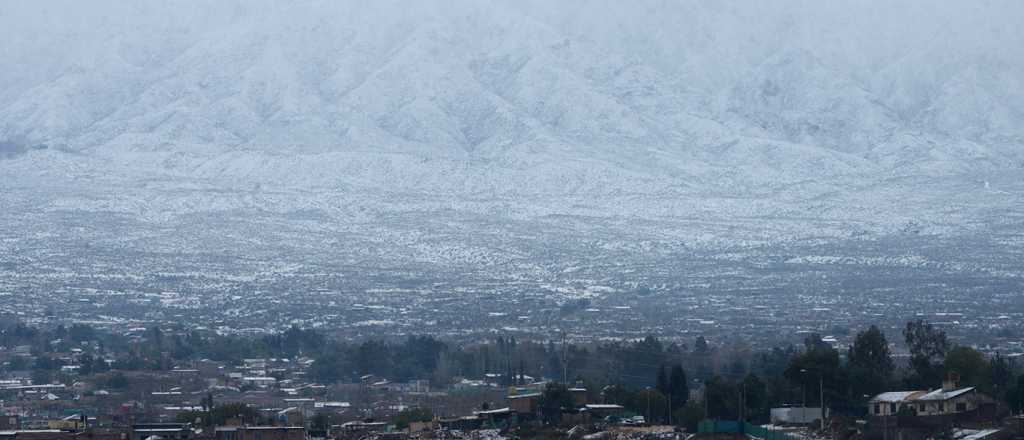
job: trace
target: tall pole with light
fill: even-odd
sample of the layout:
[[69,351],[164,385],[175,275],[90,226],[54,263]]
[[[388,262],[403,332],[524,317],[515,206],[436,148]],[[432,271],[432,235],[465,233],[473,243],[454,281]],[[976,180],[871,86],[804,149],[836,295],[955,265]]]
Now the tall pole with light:
[[[819,414],[820,430],[824,433],[825,427],[825,410],[823,390],[823,375],[818,371],[819,379],[819,408],[820,412]],[[806,399],[805,380],[801,380],[801,384],[804,389],[804,400],[802,412],[802,417],[806,415]],[[806,369],[800,369],[801,374],[805,374],[809,371]]]
[[820,429],[824,434],[825,428],[825,409],[823,393],[823,375],[819,373],[819,388],[820,410]]
[[802,400],[800,417],[802,422],[806,417],[806,377],[807,369],[800,369],[801,377],[800,383],[801,383]]
[[650,402],[651,394],[651,387],[647,386],[649,387],[645,387],[645,392],[647,399],[647,410],[646,415],[647,419],[645,420],[649,425],[651,422],[651,400]]

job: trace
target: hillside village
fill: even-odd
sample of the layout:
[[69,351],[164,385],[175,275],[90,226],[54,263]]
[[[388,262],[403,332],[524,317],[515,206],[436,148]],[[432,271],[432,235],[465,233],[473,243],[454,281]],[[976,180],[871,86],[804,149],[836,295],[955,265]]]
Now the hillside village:
[[[473,348],[474,356],[495,357],[488,365],[507,366],[478,374],[440,374],[444,357],[457,356],[469,347],[453,348],[429,338],[413,338],[402,344],[365,343],[352,349],[380,362],[396,363],[392,374],[358,373],[359,367],[306,348],[311,344],[325,344],[318,333],[297,329],[267,340],[231,339],[226,345],[265,344],[291,356],[219,359],[171,354],[176,345],[154,341],[176,341],[177,349],[212,350],[212,342],[199,336],[149,329],[139,334],[113,335],[83,326],[48,330],[16,325],[2,329],[3,341],[36,341],[0,350],[0,438],[37,439],[208,439],[229,440],[409,438],[672,438],[745,436],[773,440],[846,440],[909,439],[1000,440],[1019,437],[1024,379],[1012,358],[987,357],[966,347],[946,347],[946,359],[901,373],[904,383],[929,376],[917,390],[885,389],[902,383],[891,378],[870,386],[864,385],[881,376],[858,370],[862,351],[880,337],[881,367],[892,368],[884,337],[876,328],[860,333],[841,361],[842,371],[826,372],[837,350],[825,340],[811,338],[799,351],[753,354],[745,366],[699,363],[719,357],[718,349],[699,338],[691,353],[649,337],[620,347],[627,359],[641,363],[622,367],[651,377],[626,376],[601,384],[611,371],[597,372],[571,358],[594,349],[593,357],[616,346],[554,346],[551,369],[524,368],[531,343],[503,339]],[[438,362],[432,370],[403,370],[403,358],[432,345],[439,350],[416,362]],[[920,343],[946,345],[943,332],[923,323],[907,324],[927,337]],[[779,378],[771,378],[766,358],[778,355]],[[847,376],[859,378],[840,389],[833,382]],[[873,389],[879,392],[848,399],[842,395]],[[739,381],[728,379],[732,373],[746,375]],[[357,368],[350,375],[333,369]],[[651,369],[643,362],[655,362],[662,366]],[[339,349],[321,345],[321,352]]]

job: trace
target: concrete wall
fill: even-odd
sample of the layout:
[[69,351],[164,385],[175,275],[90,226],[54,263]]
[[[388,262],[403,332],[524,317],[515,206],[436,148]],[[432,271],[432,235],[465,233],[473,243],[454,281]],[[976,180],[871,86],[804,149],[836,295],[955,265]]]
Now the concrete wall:
[[771,419],[773,424],[810,424],[819,419],[822,411],[820,407],[789,407],[785,408],[771,408]]

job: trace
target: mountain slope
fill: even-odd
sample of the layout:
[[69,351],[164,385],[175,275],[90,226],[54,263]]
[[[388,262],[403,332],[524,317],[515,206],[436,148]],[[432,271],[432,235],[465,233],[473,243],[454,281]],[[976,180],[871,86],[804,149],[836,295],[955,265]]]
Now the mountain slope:
[[[1019,171],[1024,159],[1020,32],[1009,32],[1020,4],[998,2],[966,12],[954,5],[931,8],[915,3],[847,8],[794,1],[785,8],[740,3],[654,2],[631,8],[616,2],[565,2],[558,5],[494,2],[340,4],[313,1],[288,3],[225,2],[199,11],[187,2],[82,7],[69,2],[12,5],[0,18],[6,36],[0,46],[16,68],[0,72],[0,137],[25,146],[0,164],[13,181],[59,176],[70,181],[109,173],[114,188],[159,178],[185,186],[196,180],[224,188],[338,189],[464,196],[564,196],[708,194],[769,195],[804,187],[803,199],[812,200],[826,188],[875,184],[895,175],[973,180],[982,173]],[[951,39],[946,31],[965,32],[969,39]]]

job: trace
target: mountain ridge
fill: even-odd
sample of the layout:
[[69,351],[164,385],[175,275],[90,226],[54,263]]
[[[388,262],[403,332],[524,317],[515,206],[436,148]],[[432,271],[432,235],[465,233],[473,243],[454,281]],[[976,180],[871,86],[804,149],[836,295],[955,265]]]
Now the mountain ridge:
[[[631,194],[667,197],[728,193],[740,197],[789,193],[810,203],[837,188],[865,188],[898,176],[975,181],[990,173],[1012,173],[1024,167],[1024,89],[1017,73],[1023,72],[1005,17],[962,41],[942,36],[944,28],[962,31],[996,16],[1021,13],[1021,6],[997,2],[988,8],[964,13],[949,5],[925,13],[918,2],[886,7],[891,16],[882,22],[865,7],[846,9],[795,1],[773,8],[742,4],[654,3],[632,9],[615,3],[538,5],[496,2],[338,4],[306,1],[285,5],[226,2],[201,13],[188,2],[126,6],[113,3],[86,10],[67,2],[16,6],[0,19],[16,37],[0,44],[20,68],[0,73],[0,127],[0,139],[17,139],[26,145],[0,159],[0,172],[19,183],[46,180],[80,186],[108,174],[103,193],[157,179],[188,189],[192,180],[244,191],[253,187],[432,194],[443,197],[565,197]],[[81,20],[31,40],[23,37],[78,12]],[[921,15],[921,29],[901,29],[899,19]],[[881,28],[873,38],[861,25],[873,22]],[[909,48],[885,47],[897,38]]]

